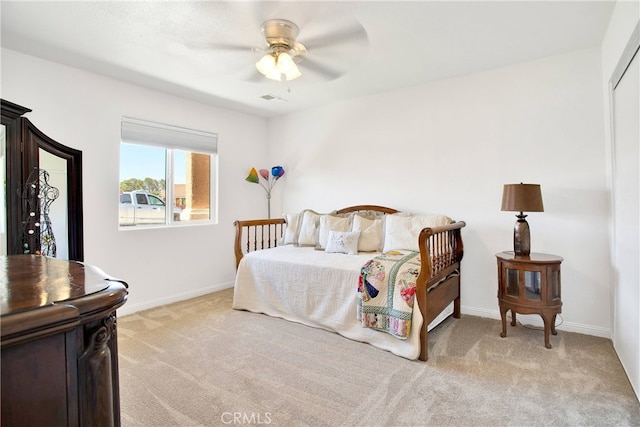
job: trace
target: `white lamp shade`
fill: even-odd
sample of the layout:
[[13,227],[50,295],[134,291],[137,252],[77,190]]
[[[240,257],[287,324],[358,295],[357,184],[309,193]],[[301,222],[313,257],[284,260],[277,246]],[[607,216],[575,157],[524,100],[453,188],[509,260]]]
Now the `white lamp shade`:
[[256,67],[260,73],[266,76],[270,74],[274,73],[276,66],[276,57],[270,53],[265,55],[256,63]]
[[298,68],[289,54],[285,52],[279,54],[277,58],[276,65],[280,72],[286,76],[286,80],[292,80],[300,76],[301,74]]
[[293,60],[289,54],[285,52],[282,52],[278,54],[270,53],[262,57],[256,64],[258,71],[270,79],[280,81],[287,81],[295,79],[301,76],[301,73]]

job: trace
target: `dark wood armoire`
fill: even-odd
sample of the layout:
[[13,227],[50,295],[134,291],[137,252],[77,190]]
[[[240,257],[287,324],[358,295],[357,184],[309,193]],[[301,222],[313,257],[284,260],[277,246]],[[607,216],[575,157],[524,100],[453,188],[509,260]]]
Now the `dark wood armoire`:
[[6,206],[7,254],[18,254],[25,253],[23,245],[28,242],[29,247],[40,247],[41,243],[37,233],[31,235],[24,233],[25,223],[31,218],[20,195],[20,190],[40,166],[39,153],[43,150],[66,162],[66,209],[67,213],[66,236],[57,236],[58,239],[65,239],[68,246],[68,259],[80,261],[84,260],[83,233],[82,170],[82,151],[60,144],[42,132],[24,115],[32,111],[30,109],[3,99],[1,103],[1,123],[5,126],[6,144]]
[[[0,294],[1,426],[120,426],[118,357],[116,310],[126,302],[128,292],[126,283],[108,276],[99,268],[83,263],[82,152],[66,146],[47,136],[25,117],[32,110],[2,99],[1,104],[1,120],[4,127],[5,189],[5,220],[6,238],[0,251]],[[55,200],[63,215],[50,217],[43,201],[48,197],[48,190],[52,191],[49,201]],[[53,170],[45,168],[53,162],[58,166],[59,184],[49,186],[46,178]],[[44,232],[44,225],[56,222],[63,225],[63,233]],[[55,253],[55,241],[64,241],[65,256]]]

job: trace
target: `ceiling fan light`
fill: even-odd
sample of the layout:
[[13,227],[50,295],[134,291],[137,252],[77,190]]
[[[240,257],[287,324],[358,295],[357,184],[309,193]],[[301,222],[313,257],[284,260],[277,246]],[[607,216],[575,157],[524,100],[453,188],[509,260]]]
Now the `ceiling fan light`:
[[276,73],[276,58],[274,54],[270,53],[265,55],[256,63],[256,67],[259,72],[268,77],[270,75]]
[[281,52],[283,53],[279,53],[276,59],[276,67],[279,72],[282,76],[282,80],[290,81],[302,76],[297,66],[290,55],[285,52]]
[[294,65],[294,70],[286,74],[286,80],[288,81],[296,79],[302,75],[301,73],[295,64]]
[[286,76],[285,76],[275,67],[274,69],[269,71],[269,72],[263,75],[268,78],[272,80],[281,81],[282,81],[286,80]]
[[267,78],[278,81],[288,81],[293,80],[301,76],[301,74],[297,66],[289,54],[285,52],[275,53],[272,52],[262,57],[256,64],[256,68]]

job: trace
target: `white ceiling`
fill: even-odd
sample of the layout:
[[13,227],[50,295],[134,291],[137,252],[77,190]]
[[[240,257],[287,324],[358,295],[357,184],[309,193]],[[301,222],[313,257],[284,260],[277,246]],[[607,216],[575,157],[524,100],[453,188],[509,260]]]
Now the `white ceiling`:
[[[614,1],[341,1],[333,2],[311,1],[195,1],[17,2],[1,0],[1,46],[11,49],[188,98],[265,117],[270,117],[342,100],[401,88],[458,75],[463,75],[579,49],[598,46],[602,40],[614,5]],[[254,68],[260,55],[251,49],[264,44],[260,28],[263,21],[274,18],[290,19],[300,27],[299,41],[308,46],[308,56],[300,64],[303,77],[288,83],[275,82],[261,77]],[[262,99],[263,95],[277,96],[285,101]]]

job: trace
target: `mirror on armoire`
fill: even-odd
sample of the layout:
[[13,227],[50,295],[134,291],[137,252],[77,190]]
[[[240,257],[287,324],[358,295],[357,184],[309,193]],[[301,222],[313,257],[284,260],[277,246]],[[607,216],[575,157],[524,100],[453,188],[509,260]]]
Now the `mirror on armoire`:
[[25,254],[37,254],[64,259],[84,261],[82,195],[82,152],[59,143],[41,132],[25,115],[32,110],[2,99],[1,104],[0,155],[0,173],[5,184],[2,188],[2,205],[0,211],[0,255]]

